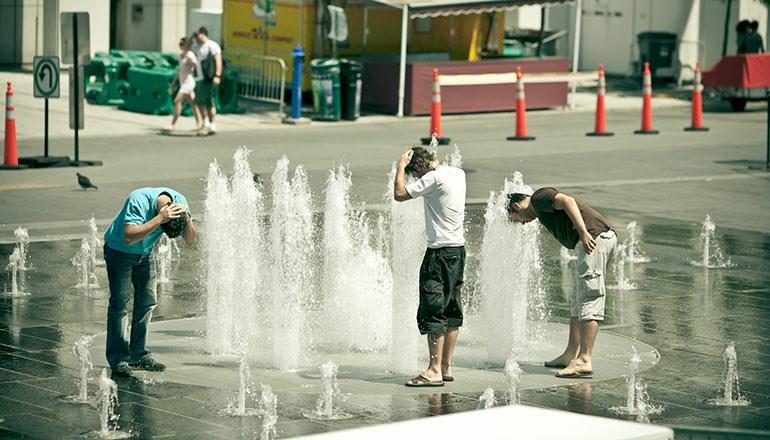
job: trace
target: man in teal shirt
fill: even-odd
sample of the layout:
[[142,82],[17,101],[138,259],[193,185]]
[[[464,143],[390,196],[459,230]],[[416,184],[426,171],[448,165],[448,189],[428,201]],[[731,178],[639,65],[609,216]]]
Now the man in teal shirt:
[[[154,360],[145,345],[153,310],[157,303],[154,287],[155,269],[152,252],[155,244],[164,232],[171,238],[182,236],[186,243],[193,244],[197,241],[197,231],[192,221],[187,200],[181,193],[169,188],[139,188],[130,193],[121,210],[105,232],[104,255],[108,274],[110,295],[108,308],[106,354],[107,359],[114,376],[130,376],[131,368],[162,372],[166,366]],[[127,305],[133,289],[134,302],[129,342],[127,324]]]

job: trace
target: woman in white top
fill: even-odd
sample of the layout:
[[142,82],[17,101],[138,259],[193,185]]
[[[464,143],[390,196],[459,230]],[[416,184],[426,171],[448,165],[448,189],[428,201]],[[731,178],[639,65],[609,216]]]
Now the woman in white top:
[[181,113],[183,101],[186,100],[192,109],[196,122],[196,131],[201,127],[201,119],[199,110],[195,104],[195,87],[196,83],[195,79],[196,73],[200,68],[198,60],[191,49],[191,42],[189,38],[182,37],[180,40],[179,46],[181,51],[179,65],[178,74],[173,81],[171,87],[173,89],[176,83],[179,82],[179,89],[174,99],[174,112],[172,122],[166,129],[168,131],[174,131],[176,123]]

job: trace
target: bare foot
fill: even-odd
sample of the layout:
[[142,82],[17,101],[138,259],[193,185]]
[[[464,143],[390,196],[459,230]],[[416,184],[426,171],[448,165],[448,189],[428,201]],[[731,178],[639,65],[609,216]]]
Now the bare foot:
[[583,362],[579,359],[573,359],[564,369],[560,370],[556,373],[556,377],[565,378],[585,377],[590,376],[593,374],[592,366],[590,362]]
[[162,130],[169,132],[171,132],[175,130],[175,126],[173,125],[168,125]]
[[432,381],[441,381],[443,380],[443,376],[437,371],[430,369],[426,369],[421,375],[426,378]]
[[442,365],[442,375],[445,380],[447,380],[447,378],[452,378],[447,381],[451,381],[453,380],[453,375],[451,366],[449,366],[443,367]]
[[568,356],[563,354],[552,360],[544,362],[544,366],[550,368],[563,368],[567,367],[574,358]]

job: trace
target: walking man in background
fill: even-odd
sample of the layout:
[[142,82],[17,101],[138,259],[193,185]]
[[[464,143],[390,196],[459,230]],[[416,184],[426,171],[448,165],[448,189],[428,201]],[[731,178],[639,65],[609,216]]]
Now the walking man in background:
[[555,359],[545,362],[546,367],[561,368],[555,375],[562,378],[587,377],[593,374],[592,359],[592,351],[598,331],[598,322],[604,320],[605,298],[606,294],[605,281],[608,262],[614,253],[617,242],[617,237],[608,221],[600,214],[581,200],[568,195],[550,187],[537,189],[531,196],[519,193],[508,194],[507,210],[511,221],[524,224],[536,219],[567,249],[573,249],[577,252],[576,271],[576,290],[570,298],[571,308],[571,316],[568,343],[563,353]]
[[[107,322],[106,356],[114,377],[129,377],[132,368],[154,371],[165,371],[165,365],[154,360],[146,346],[152,312],[157,303],[154,287],[155,267],[152,252],[155,244],[164,232],[171,238],[182,236],[186,243],[193,244],[197,241],[197,232],[191,218],[188,203],[183,195],[170,188],[140,188],[130,193],[122,208],[105,232],[104,256],[108,275],[110,293]],[[132,295],[134,301],[129,341],[128,333],[127,304]]]
[[[419,279],[419,303],[417,319],[419,333],[427,336],[430,358],[428,368],[421,374],[407,381],[405,385],[413,387],[426,387],[443,386],[445,381],[454,381],[451,364],[456,343],[463,320],[461,293],[464,277],[465,252],[464,221],[466,186],[465,174],[462,169],[438,164],[434,154],[421,147],[415,147],[402,155],[398,161],[394,187],[394,200],[401,202],[419,197],[424,199],[427,248],[420,270]],[[419,179],[407,185],[406,180],[407,173]]]
[[223,69],[222,58],[222,51],[219,45],[208,37],[208,32],[206,28],[201,26],[193,32],[194,43],[193,44],[193,50],[199,62],[200,68],[198,90],[196,102],[200,112],[204,119],[204,124],[201,134],[215,134],[217,129],[215,121],[216,113],[214,98],[218,86],[221,82]]

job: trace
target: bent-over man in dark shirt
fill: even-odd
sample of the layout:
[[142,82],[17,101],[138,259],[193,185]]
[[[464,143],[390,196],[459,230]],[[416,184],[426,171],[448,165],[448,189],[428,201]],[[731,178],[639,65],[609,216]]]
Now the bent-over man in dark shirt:
[[507,209],[510,220],[524,224],[536,219],[566,248],[575,250],[577,254],[576,271],[576,289],[571,296],[571,316],[568,342],[564,352],[553,360],[545,362],[545,366],[561,369],[556,373],[556,377],[585,377],[593,374],[592,359],[592,352],[598,329],[598,321],[604,320],[605,296],[605,277],[608,262],[614,253],[617,242],[617,237],[608,221],[600,214],[581,200],[549,187],[537,189],[531,196],[519,193],[509,193]]

